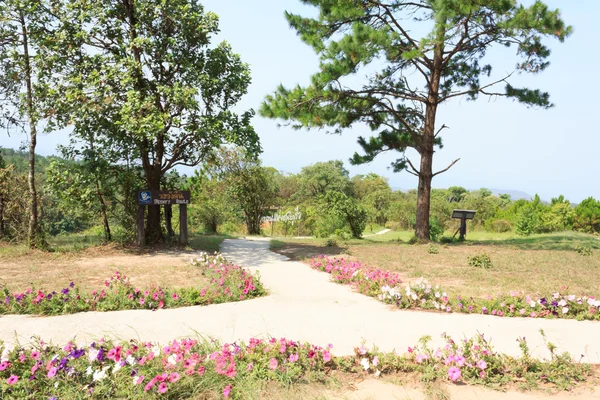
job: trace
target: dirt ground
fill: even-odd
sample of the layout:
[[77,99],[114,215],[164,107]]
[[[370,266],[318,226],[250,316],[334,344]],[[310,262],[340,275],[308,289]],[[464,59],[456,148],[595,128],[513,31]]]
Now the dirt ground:
[[116,270],[129,277],[137,287],[146,287],[154,284],[166,287],[189,287],[201,285],[204,281],[200,271],[190,265],[190,259],[195,255],[193,251],[177,250],[151,252],[140,254],[129,252],[109,246],[102,246],[88,249],[76,254],[57,254],[41,252],[33,252],[23,255],[7,255],[0,257],[0,286],[5,285],[12,291],[21,290],[32,287],[54,290],[64,287],[73,281],[83,290],[88,291],[103,288],[105,280],[113,275]]

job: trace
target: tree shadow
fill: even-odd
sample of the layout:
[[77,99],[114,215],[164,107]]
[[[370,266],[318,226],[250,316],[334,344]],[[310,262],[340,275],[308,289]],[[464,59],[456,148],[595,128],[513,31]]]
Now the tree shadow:
[[330,246],[297,242],[299,243],[291,242],[285,242],[277,240],[272,240],[270,250],[281,255],[285,256],[294,261],[300,261],[312,258],[322,254],[332,256],[344,254],[348,254],[348,247],[344,246]]
[[470,240],[460,243],[455,243],[452,245],[475,245],[498,246],[504,246],[511,247],[523,250],[576,250],[578,246],[588,247],[595,249],[600,249],[600,240],[594,236],[590,236],[567,234],[555,234],[555,235],[528,237],[521,237],[497,240]]

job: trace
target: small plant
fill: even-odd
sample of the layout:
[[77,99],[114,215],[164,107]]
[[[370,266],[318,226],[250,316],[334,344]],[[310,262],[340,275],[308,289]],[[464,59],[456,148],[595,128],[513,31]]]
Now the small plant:
[[325,246],[328,247],[338,247],[337,241],[334,239],[329,239],[325,242]]
[[439,247],[437,245],[433,244],[429,244],[428,249],[429,250],[427,250],[429,254],[438,254],[439,252]]
[[583,256],[591,256],[592,254],[592,250],[590,247],[586,246],[579,245],[575,247],[575,251],[579,254]]
[[439,241],[440,241],[441,244],[449,244],[454,242],[453,238],[448,236],[441,236]]
[[482,253],[471,256],[468,257],[468,262],[470,266],[477,267],[481,267],[487,269],[492,268],[493,265],[491,260],[489,256],[486,252],[482,252]]
[[419,243],[419,239],[414,235],[408,240],[408,244],[413,245]]

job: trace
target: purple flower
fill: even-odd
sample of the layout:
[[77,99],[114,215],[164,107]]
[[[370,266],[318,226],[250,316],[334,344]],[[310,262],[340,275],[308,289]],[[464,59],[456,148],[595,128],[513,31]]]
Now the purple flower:
[[69,285],[71,288],[74,288],[75,285],[74,282],[71,281]]
[[53,296],[53,294],[51,293],[46,296],[47,300],[50,300]]
[[61,290],[62,294],[67,295],[69,293],[69,289],[67,288],[65,288]]
[[547,302],[546,298],[541,298],[540,300],[540,304],[544,306],[548,305],[547,304]]

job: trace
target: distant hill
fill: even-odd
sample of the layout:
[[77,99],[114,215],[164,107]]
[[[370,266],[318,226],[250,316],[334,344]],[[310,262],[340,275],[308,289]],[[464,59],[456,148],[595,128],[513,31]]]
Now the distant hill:
[[501,194],[508,194],[511,196],[511,200],[515,201],[516,200],[523,199],[528,200],[532,200],[534,196],[531,195],[525,192],[513,190],[505,190],[489,188],[492,191],[493,195],[498,196]]

